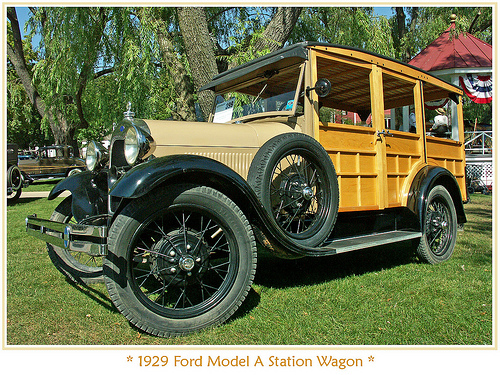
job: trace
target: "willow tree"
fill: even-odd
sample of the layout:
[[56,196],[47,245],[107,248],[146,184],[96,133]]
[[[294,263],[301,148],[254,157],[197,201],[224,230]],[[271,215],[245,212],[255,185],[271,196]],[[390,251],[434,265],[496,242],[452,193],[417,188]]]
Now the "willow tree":
[[391,35],[391,26],[387,18],[374,15],[373,8],[367,7],[311,7],[304,9],[291,36],[293,42],[299,42],[304,40],[324,42],[354,47],[363,49],[382,54],[393,58],[395,53],[393,41]]
[[[77,147],[75,133],[78,128],[85,128],[89,126],[83,112],[82,96],[88,81],[94,77],[99,48],[102,43],[102,34],[108,20],[108,15],[104,8],[64,8],[34,8],[30,9],[34,15],[33,21],[41,37],[42,54],[33,69],[28,68],[22,47],[22,38],[15,8],[8,8],[8,16],[13,37],[11,43],[7,43],[8,58],[16,70],[31,101],[43,119],[49,124],[57,144],[72,144]],[[66,32],[71,27],[72,33]]]
[[[208,23],[206,9],[193,7],[177,8],[177,16],[184,46],[195,88],[197,89],[211,80],[218,72],[216,49]],[[243,43],[247,49],[252,45],[252,52],[256,55],[276,50],[282,47],[288,39],[301,12],[301,8],[277,8],[273,13],[268,23],[254,38],[252,42],[247,40]],[[206,119],[211,110],[214,97],[212,92],[199,93],[198,98],[203,115]],[[230,54],[222,52],[225,56]],[[220,47],[220,42],[216,45]]]
[[[205,116],[213,98],[198,96],[197,89],[218,73],[225,69],[251,45],[258,54],[278,48],[285,43],[301,8],[122,8],[92,7],[32,8],[30,24],[33,33],[40,36],[39,60],[31,67],[27,66],[22,47],[22,39],[15,8],[8,8],[10,33],[14,36],[7,42],[8,58],[19,76],[31,102],[53,133],[56,143],[76,144],[77,133],[88,138],[100,138],[122,114],[126,101],[131,101],[138,116],[159,119],[195,120],[196,116],[195,103],[198,99]],[[227,36],[235,30],[237,37]],[[228,19],[232,24],[223,26]]]

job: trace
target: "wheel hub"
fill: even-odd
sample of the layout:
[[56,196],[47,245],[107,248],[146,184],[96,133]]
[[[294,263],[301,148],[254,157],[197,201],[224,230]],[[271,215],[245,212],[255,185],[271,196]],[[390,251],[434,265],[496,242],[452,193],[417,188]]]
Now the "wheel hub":
[[282,181],[280,188],[281,188],[283,205],[288,213],[295,213],[298,211],[305,212],[309,206],[310,201],[314,196],[313,190],[308,185],[302,176],[298,174],[292,174]]
[[200,277],[207,271],[207,263],[209,255],[208,248],[204,241],[200,241],[199,237],[193,232],[182,233],[176,232],[170,233],[155,243],[152,247],[150,265],[152,271],[156,278],[165,280],[168,284],[174,284],[185,283],[190,284],[195,282],[195,275]]
[[184,271],[191,271],[195,266],[195,260],[190,256],[185,256],[187,257],[182,257],[179,262],[179,267]]
[[309,201],[310,200],[313,198],[314,194],[314,193],[311,187],[307,186],[303,188],[302,194],[304,199]]
[[433,232],[446,229],[448,225],[448,223],[441,215],[437,214],[435,214],[431,219],[431,228]]

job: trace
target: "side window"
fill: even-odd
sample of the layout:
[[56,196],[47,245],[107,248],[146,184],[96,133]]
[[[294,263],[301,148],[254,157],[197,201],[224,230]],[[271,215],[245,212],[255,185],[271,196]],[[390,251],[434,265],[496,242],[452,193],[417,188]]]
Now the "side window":
[[319,103],[320,109],[320,121],[324,123],[331,123],[352,125],[365,126],[371,127],[371,114],[353,112],[323,106],[321,101],[321,99]]
[[459,140],[458,129],[458,123],[456,105],[453,101],[448,98],[441,98],[443,99],[434,100],[425,102],[426,130],[427,135],[436,137]]
[[325,125],[329,123],[348,125],[365,126],[372,127],[371,116],[370,81],[371,64],[363,64],[347,59],[336,58],[335,60],[330,60],[326,58],[318,57],[317,62],[318,71],[317,74],[318,79],[325,78],[331,82],[331,93],[327,96],[318,100],[319,110],[319,120]]
[[416,82],[405,80],[385,72],[383,75],[384,89],[385,126],[388,129],[396,130],[406,132],[417,133],[417,118],[415,114],[414,89]]

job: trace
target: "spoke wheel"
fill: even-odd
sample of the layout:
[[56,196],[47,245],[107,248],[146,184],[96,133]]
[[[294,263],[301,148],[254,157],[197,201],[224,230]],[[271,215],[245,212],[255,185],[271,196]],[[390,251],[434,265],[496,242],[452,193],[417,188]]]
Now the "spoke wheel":
[[264,207],[275,222],[287,235],[299,244],[312,247],[321,245],[329,236],[336,221],[338,211],[339,197],[338,183],[336,173],[330,157],[319,143],[312,138],[300,133],[288,133],[274,137],[261,147],[251,164],[248,175],[248,182],[260,199]]
[[[55,246],[51,244],[47,244],[48,253],[51,260],[58,270],[74,282],[85,284],[89,284],[103,282],[102,270],[103,262],[103,258],[98,256],[91,256],[81,252],[72,251]],[[95,224],[100,225],[103,224],[99,222],[87,221],[78,223],[72,216],[71,203],[72,199],[71,196],[65,198],[56,208],[49,220],[65,223],[86,224]],[[103,219],[97,219],[100,221]]]
[[325,203],[325,184],[326,177],[322,170],[298,150],[288,154],[278,161],[274,167],[268,183],[268,187],[270,194],[270,206],[272,215],[280,227],[292,237],[299,239],[318,229],[328,212]]
[[[204,187],[189,188],[185,187],[133,201],[115,221],[110,232],[110,255],[106,260],[106,283],[111,297],[118,309],[137,327],[154,335],[163,336],[179,335],[223,322],[236,311],[248,293],[254,276],[256,263],[256,249],[250,225],[238,207],[224,195],[212,189]],[[124,259],[123,264],[114,260]]]
[[430,263],[440,263],[450,258],[452,254],[456,240],[457,234],[457,218],[455,208],[451,197],[446,189],[441,186],[436,186],[431,191],[427,199],[427,203],[424,220],[424,230],[418,250],[418,255],[424,260]]

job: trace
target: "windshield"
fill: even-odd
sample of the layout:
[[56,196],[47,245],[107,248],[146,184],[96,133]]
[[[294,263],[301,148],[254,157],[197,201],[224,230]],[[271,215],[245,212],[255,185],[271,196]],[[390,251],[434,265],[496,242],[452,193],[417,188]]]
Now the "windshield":
[[295,91],[291,91],[286,93],[270,97],[265,99],[261,99],[247,95],[241,94],[237,94],[226,101],[222,96],[218,96],[214,118],[213,122],[227,122],[244,116],[267,112],[284,111],[291,111],[294,103]]
[[266,71],[261,79],[257,80],[252,80],[249,85],[240,85],[237,91],[230,92],[223,95],[217,95],[214,110],[213,122],[222,123],[233,121],[246,116],[260,114],[271,114],[271,112],[289,112],[294,110],[295,101],[298,96],[296,94],[300,72],[300,67],[288,70],[281,73],[276,71]]

